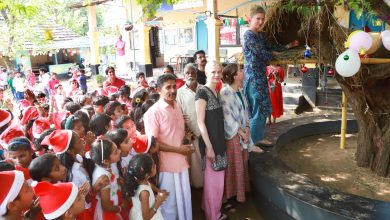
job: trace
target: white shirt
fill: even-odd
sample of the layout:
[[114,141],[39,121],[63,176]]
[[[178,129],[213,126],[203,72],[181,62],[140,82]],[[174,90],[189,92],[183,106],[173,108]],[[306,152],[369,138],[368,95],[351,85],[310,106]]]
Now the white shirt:
[[48,86],[50,79],[50,75],[47,73],[45,73],[39,76],[40,81],[43,85],[44,86]]
[[16,92],[24,92],[25,90],[26,82],[24,78],[21,77],[17,78],[19,77],[15,77],[13,78],[13,82],[12,84],[15,89]]
[[[190,129],[196,136],[200,136],[200,131],[197,122],[197,118],[195,106],[195,96],[196,92],[187,87],[189,86],[185,85],[178,89],[176,100],[177,102],[181,107],[183,114],[188,116],[189,120],[187,123]],[[203,85],[198,84],[196,91]]]

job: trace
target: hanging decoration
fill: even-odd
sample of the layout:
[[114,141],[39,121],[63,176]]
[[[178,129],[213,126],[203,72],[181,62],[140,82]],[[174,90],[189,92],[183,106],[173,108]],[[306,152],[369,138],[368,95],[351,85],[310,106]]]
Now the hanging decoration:
[[301,72],[306,73],[308,72],[308,69],[304,64],[301,68]]
[[374,53],[378,50],[381,45],[382,41],[381,43],[381,34],[378,32],[369,32],[368,34],[370,35],[373,41],[371,46],[366,52],[366,54],[370,54]]
[[241,18],[238,18],[238,25],[240,26],[245,25],[245,21],[243,17],[239,17]]
[[224,26],[229,27],[230,25],[230,19],[224,19],[224,23],[223,21],[224,25]]
[[371,36],[367,33],[363,31],[357,30],[359,31],[355,31],[350,34],[347,41],[345,45],[346,46],[355,51],[361,54],[366,54],[366,51],[370,49],[372,45],[373,40]]
[[335,64],[336,70],[338,74],[344,77],[349,77],[353,76],[359,71],[361,64],[360,58],[358,53],[355,51],[351,49],[347,49],[346,51],[339,55],[337,59]]
[[390,51],[390,30],[386,30],[386,31],[381,32],[382,41],[385,48]]
[[237,25],[237,20],[234,18],[233,17],[230,21],[230,23],[232,27],[236,27]]
[[308,46],[307,45],[305,52],[304,53],[304,57],[307,58],[311,58],[312,54],[311,52],[311,48]]
[[334,71],[333,68],[330,68],[328,71],[328,76],[333,76],[334,75]]
[[48,54],[49,57],[52,57],[53,55],[53,51],[51,49]]

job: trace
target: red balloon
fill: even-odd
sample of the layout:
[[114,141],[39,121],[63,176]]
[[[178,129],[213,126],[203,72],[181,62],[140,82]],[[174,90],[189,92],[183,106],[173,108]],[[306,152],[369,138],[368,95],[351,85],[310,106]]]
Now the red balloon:
[[301,69],[302,72],[304,73],[308,72],[308,68],[305,66],[304,65]]
[[329,69],[328,71],[328,75],[334,75],[334,70],[333,69]]

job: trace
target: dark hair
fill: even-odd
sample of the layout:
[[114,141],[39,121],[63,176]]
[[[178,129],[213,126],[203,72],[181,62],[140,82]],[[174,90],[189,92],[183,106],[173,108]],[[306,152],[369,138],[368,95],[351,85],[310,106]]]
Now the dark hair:
[[74,125],[77,123],[82,123],[81,119],[77,117],[76,117],[73,115],[69,115],[68,117],[61,122],[61,128],[65,130],[72,130],[74,129]]
[[42,104],[41,107],[42,107],[44,111],[49,111],[50,109],[50,105],[46,103]]
[[40,137],[34,140],[34,144],[36,149],[36,151],[41,151],[39,150],[45,149],[46,152],[48,148],[48,146],[46,145],[42,145],[41,143],[45,137],[51,134],[55,129],[54,128],[50,128],[48,129],[41,134]]
[[105,106],[108,102],[109,104],[109,100],[107,96],[104,96],[100,95],[96,97],[93,101],[93,105],[101,106]]
[[250,10],[250,17],[252,18],[254,15],[259,14],[265,14],[266,12],[264,8],[259,5],[253,5]]
[[70,112],[70,114],[74,114],[77,111],[81,109],[81,106],[79,104],[72,102],[68,102],[64,105],[64,109]]
[[133,119],[129,116],[127,115],[123,115],[121,116],[117,119],[116,119],[115,123],[115,127],[118,129],[119,128],[123,128],[123,124],[128,120],[132,120]]
[[1,160],[0,163],[0,172],[7,171],[11,171],[16,169],[14,165],[11,160]]
[[46,69],[44,68],[40,68],[39,71],[46,72]]
[[194,60],[197,60],[197,55],[200,54],[206,55],[205,51],[203,50],[199,50],[195,52],[193,56]]
[[154,100],[150,100],[150,99],[146,101],[139,107],[135,108],[132,112],[132,114],[133,120],[136,126],[136,128],[138,131],[142,131],[144,128],[143,116],[144,114],[155,102]]
[[169,69],[172,73],[173,75],[174,73],[174,68],[170,65],[166,65],[165,68]]
[[111,117],[105,114],[96,114],[92,116],[89,126],[92,132],[97,136],[104,135],[107,131],[106,126],[109,126],[111,122]]
[[115,74],[115,68],[111,66],[107,67],[105,71],[106,75],[108,75],[109,70],[112,70]]
[[39,182],[42,181],[42,178],[48,178],[50,177],[50,173],[53,167],[53,165],[56,159],[58,160],[58,158],[53,154],[47,153],[32,160],[28,168],[29,170],[30,175],[32,179]]
[[139,72],[137,73],[136,74],[136,79],[140,79],[139,78],[141,75],[145,77],[145,73],[143,72]]
[[239,64],[231,63],[233,64],[228,64],[224,69],[223,67],[222,74],[222,78],[223,82],[228,84],[231,85],[234,81],[234,76],[236,76],[238,71],[240,67]]
[[32,148],[31,143],[27,137],[17,137],[10,140],[8,146],[8,151],[12,151],[14,152],[22,150],[32,151]]
[[164,86],[165,82],[169,81],[170,80],[176,81],[176,79],[173,75],[169,74],[162,74],[164,75],[160,75],[157,80],[157,87],[161,89]]
[[113,101],[109,102],[109,103],[105,105],[104,110],[105,113],[109,116],[115,115],[114,114],[115,110],[118,106],[121,107],[121,103],[120,103],[117,101]]
[[80,74],[85,74],[87,72],[83,69],[81,69],[79,70]]
[[65,166],[67,170],[67,173],[66,182],[71,182],[73,178],[72,169],[73,165],[75,161],[72,156],[68,153],[69,150],[74,148],[75,143],[76,139],[75,136],[78,135],[76,132],[72,131],[72,137],[70,141],[69,146],[67,151],[61,154],[56,155],[59,159],[61,163],[61,164]]
[[[109,158],[113,150],[114,142],[110,141],[112,140],[104,139],[96,139],[92,144],[90,155],[93,162],[98,165],[102,165],[104,160]],[[103,156],[102,153],[102,148],[103,150]]]
[[149,100],[151,100],[158,101],[160,97],[160,94],[156,92],[149,94]]
[[[105,137],[115,143],[118,148],[120,149],[120,144],[127,138],[128,134],[127,130],[123,129],[124,128],[121,128],[117,129],[110,131],[106,133]],[[119,171],[120,176],[124,177],[123,176],[121,165],[121,158],[116,164]]]
[[153,164],[153,159],[147,154],[138,154],[133,157],[129,163],[128,167],[127,172],[125,175],[125,187],[123,187],[124,191],[124,194],[125,198],[130,198],[135,195],[135,192],[139,185],[138,181],[143,180],[152,172]]
[[43,92],[39,92],[36,97],[39,98],[45,98],[46,96],[47,95]]
[[87,114],[89,119],[90,118],[94,115],[94,112],[95,114],[93,106],[89,105],[87,106],[82,107],[82,109],[87,111],[89,113]]
[[[146,99],[147,99],[149,95],[146,89],[143,89],[139,91],[134,94],[132,103],[132,107],[133,109],[137,107],[137,106],[141,106]],[[137,103],[138,97],[140,101],[140,102]]]
[[86,132],[89,131],[89,121],[90,123],[89,115],[85,112],[83,110],[79,110],[74,113],[74,116],[82,121],[84,128]]
[[75,102],[81,106],[82,107],[84,106],[86,101],[88,97],[87,95],[78,95],[77,97],[76,95]]
[[121,95],[125,95],[125,96],[129,97],[131,93],[131,88],[127,85],[123,85],[119,90],[119,91]]

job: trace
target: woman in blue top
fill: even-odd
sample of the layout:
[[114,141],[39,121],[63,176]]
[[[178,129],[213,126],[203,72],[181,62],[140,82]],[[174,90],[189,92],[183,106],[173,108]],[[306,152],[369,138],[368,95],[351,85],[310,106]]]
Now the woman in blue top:
[[268,45],[261,31],[265,22],[265,10],[260,6],[254,6],[250,12],[251,19],[250,20],[250,29],[244,33],[244,39],[243,49],[244,57],[244,66],[245,76],[243,84],[243,90],[248,102],[250,115],[250,127],[251,137],[254,143],[261,146],[271,145],[269,141],[264,140],[264,129],[266,122],[266,120],[271,113],[272,109],[269,94],[267,77],[266,76],[266,68],[267,62],[271,60],[273,55],[274,57],[280,53],[276,51],[282,51],[298,45],[298,41],[295,41],[284,46],[278,45]]

